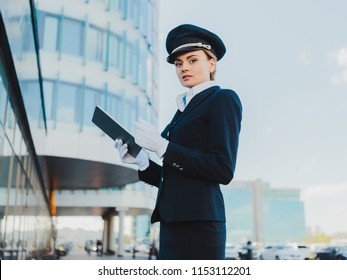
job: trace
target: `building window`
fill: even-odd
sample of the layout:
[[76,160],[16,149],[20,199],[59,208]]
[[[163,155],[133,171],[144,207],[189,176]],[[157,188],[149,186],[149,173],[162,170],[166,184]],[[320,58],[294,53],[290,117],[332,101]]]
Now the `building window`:
[[138,58],[139,54],[138,53],[138,49],[135,44],[133,44],[129,42],[128,44],[127,42],[127,68],[126,66],[127,72],[127,77],[130,77],[131,81],[136,84],[138,83],[138,66]]
[[83,31],[84,24],[82,22],[75,20],[65,18],[63,21],[62,26],[62,33],[61,52],[64,53],[81,56],[82,55],[83,37],[84,32]]
[[70,123],[74,122],[78,122],[80,118],[80,110],[81,88],[75,85],[64,83],[60,83],[58,87],[57,98],[57,122],[66,122]]
[[111,116],[112,116],[116,119],[121,123],[124,124],[124,120],[123,113],[124,111],[122,107],[121,97],[113,94],[110,94],[108,95],[107,110]]
[[119,69],[120,63],[120,52],[122,44],[122,38],[119,36],[114,34],[110,34],[109,49],[109,53],[108,57],[109,61],[109,66],[114,68]]
[[95,124],[93,124],[91,120],[93,115],[94,110],[96,105],[102,106],[103,108],[104,101],[104,97],[103,92],[94,89],[88,88],[85,89],[84,98],[83,121],[83,124],[89,126],[95,126]]
[[46,15],[43,14],[43,29],[41,35],[42,33],[41,45],[44,50],[49,51],[57,51],[58,45],[59,24],[59,20],[58,17],[54,16]]
[[138,0],[128,0],[127,18],[131,21],[136,28],[139,28],[140,9],[140,4]]
[[25,89],[22,93],[25,106],[27,114],[29,120],[38,120],[41,112],[41,102],[38,102],[40,97],[40,91],[39,84],[35,81],[24,82],[24,87]]
[[140,6],[141,4],[140,11],[141,11],[139,14],[139,27],[143,33],[145,37],[147,37],[149,32],[147,31],[151,29],[150,28],[148,21],[149,17],[150,19],[149,12],[150,14],[151,4],[147,1],[140,1]]
[[126,105],[127,112],[126,117],[127,115],[126,124],[126,125],[131,132],[133,129],[133,125],[137,119],[137,102],[135,101],[127,100]]
[[2,77],[0,75],[0,122],[4,123],[6,111],[7,102],[8,98],[7,92],[2,81]]
[[26,15],[23,20],[23,28],[22,26],[23,31],[22,38],[22,47],[23,51],[31,52],[35,50],[34,39],[32,32],[33,28],[32,26],[31,19],[30,15]]
[[139,56],[138,75],[139,85],[141,89],[145,91],[147,87],[147,52],[141,52],[140,56]]
[[109,9],[113,11],[121,11],[121,7],[122,9],[121,4],[122,0],[109,0]]
[[90,26],[88,36],[88,57],[89,59],[94,61],[103,62],[104,60],[105,47],[106,43],[106,39],[105,32],[104,32],[100,29],[94,26]]
[[54,118],[53,113],[52,107],[53,105],[54,84],[53,82],[49,81],[44,81],[43,85],[44,87],[44,96],[45,106],[46,116],[47,120],[50,120]]

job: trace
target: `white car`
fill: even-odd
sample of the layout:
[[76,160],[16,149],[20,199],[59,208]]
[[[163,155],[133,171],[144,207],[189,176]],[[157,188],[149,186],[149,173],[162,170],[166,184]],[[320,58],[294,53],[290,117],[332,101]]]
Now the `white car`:
[[295,250],[292,248],[288,246],[276,245],[272,246],[266,246],[260,253],[259,259],[264,260],[300,260],[302,257],[301,253],[297,250]]
[[233,260],[240,259],[239,252],[239,250],[237,246],[229,244],[226,244],[225,253],[225,259]]
[[305,260],[314,259],[314,257],[313,255],[310,247],[304,244],[292,243],[290,243],[286,245],[292,248],[297,251],[301,254],[301,260]]

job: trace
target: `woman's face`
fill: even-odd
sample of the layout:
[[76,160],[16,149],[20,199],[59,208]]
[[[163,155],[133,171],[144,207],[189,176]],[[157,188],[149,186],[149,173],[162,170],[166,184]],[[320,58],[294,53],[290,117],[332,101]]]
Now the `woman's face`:
[[198,51],[193,51],[185,53],[177,57],[173,64],[176,66],[176,73],[181,84],[185,87],[191,88],[197,85],[210,80],[210,73],[214,72],[215,66],[215,59],[209,59],[206,53],[202,50],[196,50]]

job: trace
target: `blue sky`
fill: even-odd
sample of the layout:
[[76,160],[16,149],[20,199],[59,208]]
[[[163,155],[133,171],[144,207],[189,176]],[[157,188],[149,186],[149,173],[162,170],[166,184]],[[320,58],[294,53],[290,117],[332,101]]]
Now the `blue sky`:
[[166,34],[177,25],[184,23],[196,24],[211,30],[219,35],[227,45],[227,53],[217,66],[217,82],[223,87],[234,89],[239,95],[243,104],[243,118],[237,167],[235,180],[263,179],[273,187],[282,187],[305,188],[303,195],[306,205],[307,224],[313,226],[319,226],[326,232],[347,231],[347,216],[347,35],[345,29],[347,25],[347,2],[342,0],[307,0],[303,1],[249,0],[240,1],[232,0],[216,0],[211,2],[194,0],[184,1],[159,0],[160,50],[160,129],[164,128],[176,110],[175,99],[178,94],[185,91],[177,80],[173,66],[165,62],[167,54],[165,48]]

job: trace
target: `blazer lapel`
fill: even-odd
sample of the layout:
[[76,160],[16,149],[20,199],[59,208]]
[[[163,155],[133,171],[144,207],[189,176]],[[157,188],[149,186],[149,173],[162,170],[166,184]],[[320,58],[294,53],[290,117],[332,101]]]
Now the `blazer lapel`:
[[179,122],[183,120],[182,119],[189,114],[195,109],[199,106],[198,105],[204,101],[218,90],[221,88],[218,86],[214,86],[212,87],[207,89],[201,92],[194,96],[185,109],[181,114],[179,114],[177,119],[175,122],[171,122],[171,124],[170,129]]
[[218,86],[214,86],[212,87],[207,89],[201,92],[194,96],[182,113],[180,110],[177,110],[172,120],[166,127],[161,134],[162,137],[168,139],[169,141],[170,131],[171,129],[186,116],[195,109],[198,105],[204,101],[210,96],[220,89],[220,87]]

